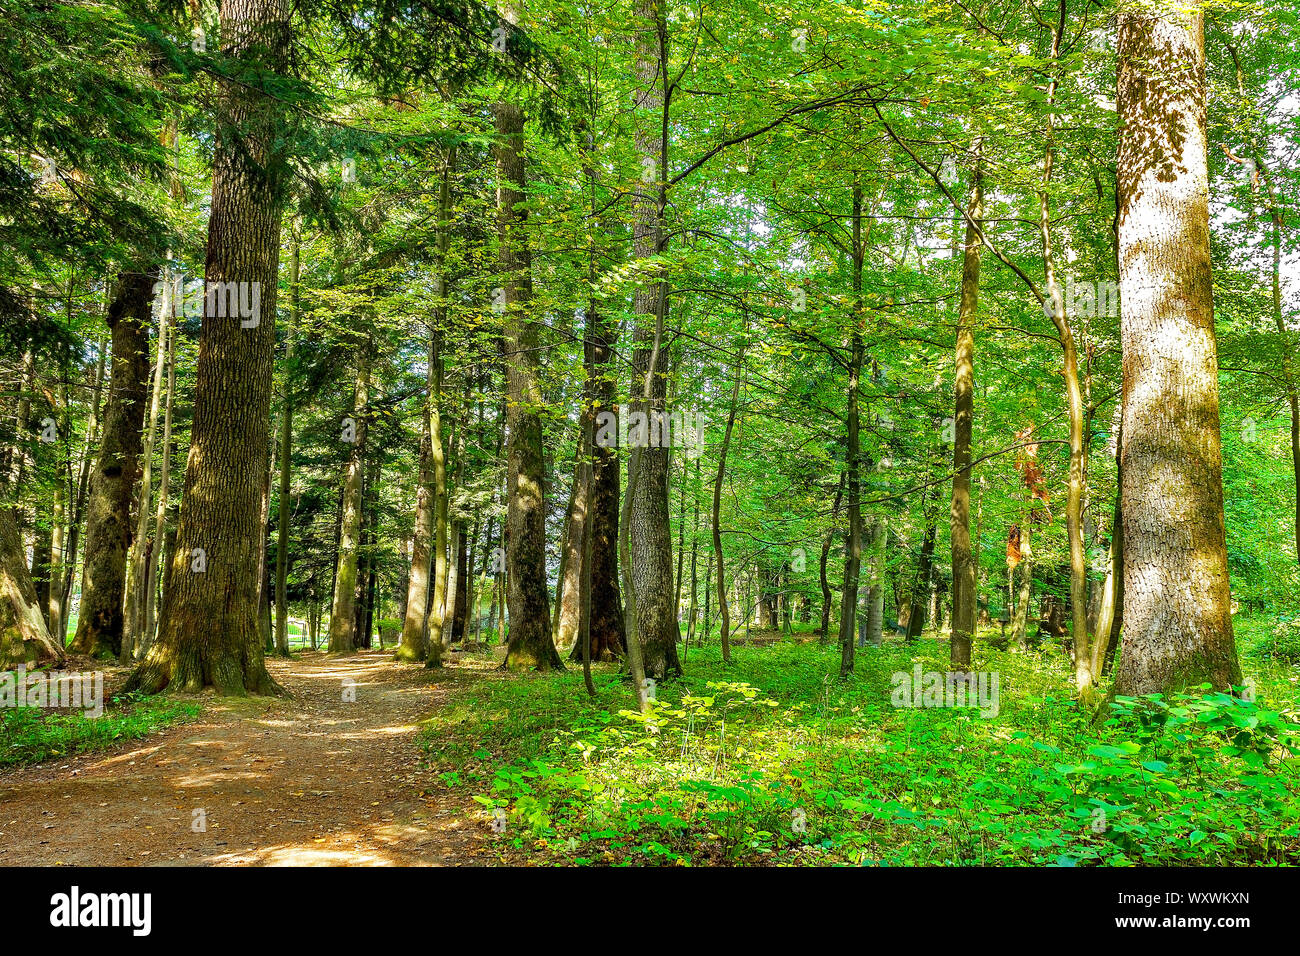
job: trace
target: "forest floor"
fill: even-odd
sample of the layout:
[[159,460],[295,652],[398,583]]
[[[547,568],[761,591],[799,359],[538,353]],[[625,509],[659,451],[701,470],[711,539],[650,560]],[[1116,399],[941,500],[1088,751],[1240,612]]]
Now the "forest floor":
[[[281,698],[206,699],[197,719],[103,751],[0,771],[0,865],[472,865],[489,863],[490,833],[470,815],[478,808],[463,789],[450,788],[425,769],[417,743],[421,723],[444,702],[456,683],[455,675],[446,673],[434,684],[423,667],[394,664],[390,651],[374,650],[340,658],[305,651],[289,662],[268,657],[268,669],[288,694]],[[108,671],[108,692],[125,678],[125,669]]]

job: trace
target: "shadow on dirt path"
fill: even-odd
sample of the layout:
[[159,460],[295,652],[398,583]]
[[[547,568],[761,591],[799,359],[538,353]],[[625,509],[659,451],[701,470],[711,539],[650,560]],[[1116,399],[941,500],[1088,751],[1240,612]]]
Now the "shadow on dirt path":
[[283,698],[220,699],[206,696],[200,718],[116,749],[0,772],[0,865],[473,865],[490,863],[488,830],[467,793],[449,790],[419,765],[418,726],[450,693],[455,681],[431,683],[423,667],[393,663],[390,652],[366,651],[342,658],[306,651],[293,661],[268,659],[268,670],[291,695]]

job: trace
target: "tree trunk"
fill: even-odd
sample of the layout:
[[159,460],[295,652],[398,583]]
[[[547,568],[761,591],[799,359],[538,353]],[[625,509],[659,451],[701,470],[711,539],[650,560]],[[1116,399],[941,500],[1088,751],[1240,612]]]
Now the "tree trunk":
[[25,663],[41,665],[62,663],[65,658],[62,643],[53,639],[40,612],[34,587],[27,568],[22,542],[10,508],[4,504],[0,509],[0,670]]
[[[435,331],[431,330],[428,347],[427,394],[423,410],[419,474],[412,558],[408,581],[407,602],[401,639],[395,654],[398,660],[417,661],[425,659],[428,622],[426,610],[429,605],[437,494],[431,424],[435,411],[440,383],[439,357]],[[441,443],[439,434],[439,455]]]
[[[581,563],[586,544],[585,526],[588,507],[583,478],[587,464],[582,460],[582,441],[580,437],[578,444],[579,448],[560,545],[560,557],[555,608],[552,624],[557,648],[570,647],[569,660],[582,660],[582,648],[578,639],[582,609],[582,584],[585,573]],[[580,420],[580,433],[585,427],[585,408]]]
[[83,520],[95,450],[99,445],[100,401],[108,353],[107,338],[102,336],[96,349],[98,357],[92,382],[86,438],[80,462],[67,539],[67,556],[62,583],[63,607],[68,607],[71,599],[79,546],[81,525]]
[[328,641],[330,653],[351,653],[357,646],[356,620],[358,576],[358,554],[362,521],[364,471],[369,412],[368,408],[371,364],[371,342],[367,339],[358,348],[351,434],[351,450],[344,474],[342,509],[335,586]]
[[289,657],[288,628],[289,611],[287,589],[290,501],[290,483],[292,467],[292,443],[293,413],[291,376],[293,371],[294,337],[297,329],[299,306],[300,258],[300,239],[299,226],[295,223],[291,241],[290,278],[290,304],[289,323],[286,333],[285,358],[281,394],[281,420],[276,559],[276,610],[275,637],[276,653],[282,657]]
[[48,612],[47,624],[52,635],[60,641],[65,640],[67,631],[62,586],[66,557],[65,523],[67,518],[67,493],[71,465],[68,455],[70,446],[67,384],[60,380],[55,390],[57,398],[53,413],[59,421],[60,446],[56,452],[53,495],[49,534],[48,563],[46,570],[45,586]]
[[[636,318],[633,364],[638,393],[644,383],[651,388],[633,403],[633,413],[645,415],[647,428],[637,452],[639,475],[630,507],[630,558],[642,662],[647,676],[658,681],[682,673],[677,651],[680,629],[673,594],[672,547],[668,498],[669,447],[651,445],[655,415],[665,418],[669,364],[662,334],[667,315],[667,279],[656,269],[654,279],[638,286],[634,304]],[[635,259],[650,260],[664,252],[663,220],[667,191],[667,135],[663,81],[667,64],[666,6],[663,0],[637,0],[635,11],[635,150],[643,174],[633,202]]]
[[983,200],[983,176],[980,145],[977,141],[966,228],[955,360],[953,465],[954,469],[951,506],[952,620],[950,643],[950,662],[955,670],[966,671],[970,669],[972,640],[975,631],[977,603],[975,563],[970,534],[970,487],[974,401],[974,343],[973,328],[978,306],[982,246],[977,225],[982,226]]
[[[157,691],[169,685],[189,693],[210,685],[223,695],[279,692],[265,668],[257,617],[257,565],[265,529],[258,526],[261,486],[266,472],[278,269],[282,168],[277,155],[278,105],[242,83],[221,81],[218,89],[213,181],[205,277],[208,283],[244,282],[261,297],[256,314],[245,319],[205,311],[199,347],[190,448],[173,564],[168,579],[159,637],[127,684],[127,690]],[[292,36],[286,0],[221,0],[220,21],[223,52],[239,68],[249,72],[282,70]]]
[[91,479],[87,516],[83,581],[78,625],[72,648],[79,653],[100,657],[117,657],[122,646],[127,553],[132,537],[131,509],[133,490],[138,474],[149,370],[147,329],[157,272],[123,274],[107,318],[112,337],[111,383],[98,462]]
[[[920,637],[924,629],[927,615],[927,604],[933,570],[933,559],[937,532],[936,517],[927,507],[925,517],[925,529],[917,571],[909,601],[909,614],[906,640],[912,641]],[[938,485],[934,484],[930,496],[932,500],[937,498]]]
[[166,538],[166,513],[168,505],[171,468],[173,411],[175,392],[176,330],[175,315],[168,318],[171,325],[168,338],[168,364],[159,485],[155,508],[153,541],[146,551],[144,617],[138,654],[143,657],[152,645],[155,634],[156,612],[160,574],[159,566]]
[[149,397],[149,405],[142,457],[142,466],[135,532],[128,557],[123,637],[119,659],[122,664],[128,663],[143,644],[147,591],[146,566],[149,549],[149,523],[152,517],[151,503],[153,458],[164,383],[163,376],[169,350],[174,287],[169,269],[163,271],[157,341],[157,354]]
[[[620,474],[619,450],[616,442],[601,444],[594,440],[594,423],[602,413],[616,412],[616,377],[611,368],[616,334],[594,294],[588,299],[585,320],[584,361],[585,373],[584,396],[593,436],[587,445],[591,458],[590,490],[586,493],[590,530],[590,592],[583,606],[583,614],[590,614],[590,624],[583,623],[583,634],[589,633],[591,660],[610,660],[623,656],[625,649],[625,633],[618,558]],[[588,136],[584,153],[584,171],[592,190],[592,212],[596,213],[594,140]],[[596,240],[601,230],[593,229],[589,235],[588,262],[588,281],[594,290],[599,277]]]
[[842,497],[846,475],[841,471],[828,528],[822,544],[819,563],[819,577],[823,601],[820,627],[818,633],[822,644],[828,640],[830,622],[832,611],[832,595],[827,572],[827,566],[830,549],[835,536],[835,526]]
[[1183,690],[1207,682],[1222,691],[1241,681],[1232,628],[1226,547],[1208,213],[1203,13],[1168,2],[1120,15],[1118,101],[1121,124],[1118,167],[1120,283],[1122,308],[1123,410],[1124,647],[1115,682],[1115,694],[1132,695]]
[[879,648],[883,642],[885,556],[888,534],[888,521],[882,516],[876,516],[871,523],[872,530],[869,545],[869,553],[871,562],[867,606],[866,643]]
[[857,628],[857,612],[862,543],[860,421],[858,389],[865,351],[862,335],[862,272],[865,255],[862,238],[862,190],[855,174],[852,198],[852,254],[854,303],[850,366],[848,380],[846,485],[848,492],[848,510],[849,524],[846,537],[844,583],[841,599],[841,612],[839,638],[841,653],[840,678],[847,678],[854,670],[855,637]]
[[[507,580],[510,629],[505,669],[564,669],[552,639],[546,566],[544,462],[542,415],[545,401],[541,384],[540,329],[531,314],[532,285],[530,252],[526,234],[526,210],[519,208],[526,198],[526,165],[523,111],[516,103],[499,102],[495,105],[499,270],[504,276],[504,320],[508,441]],[[513,31],[513,25],[503,18],[501,28]]]
[[722,487],[725,475],[726,461],[738,407],[739,388],[742,376],[743,348],[738,355],[734,376],[729,412],[719,456],[719,463],[714,485],[712,507],[712,532],[714,552],[717,569],[716,583],[721,619],[721,644],[724,663],[730,663],[730,617],[726,594],[726,580],[724,558],[721,539],[720,511]]

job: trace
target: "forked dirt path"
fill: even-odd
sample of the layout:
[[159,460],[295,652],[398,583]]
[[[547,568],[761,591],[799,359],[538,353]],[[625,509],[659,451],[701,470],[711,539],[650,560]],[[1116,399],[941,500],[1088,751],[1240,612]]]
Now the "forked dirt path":
[[[467,794],[449,790],[419,764],[418,725],[448,695],[450,683],[430,684],[422,667],[394,664],[390,653],[375,651],[334,658],[309,651],[291,662],[268,660],[268,669],[291,696],[234,700],[204,697],[201,717],[115,749],[0,772],[0,865],[472,865],[488,863],[491,836]],[[346,680],[354,681],[355,701],[346,700]]]

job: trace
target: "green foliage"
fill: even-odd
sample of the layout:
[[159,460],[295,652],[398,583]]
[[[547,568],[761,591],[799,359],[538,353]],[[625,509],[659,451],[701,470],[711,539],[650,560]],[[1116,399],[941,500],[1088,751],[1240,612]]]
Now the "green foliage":
[[64,713],[30,707],[0,708],[0,765],[33,763],[104,749],[122,741],[142,738],[172,724],[192,720],[200,711],[199,704],[160,697],[126,696],[112,698],[112,702],[99,717],[89,717],[80,712]]
[[977,644],[976,668],[1000,673],[1000,714],[989,720],[968,709],[899,709],[890,705],[890,677],[920,661],[927,670],[946,671],[946,648],[923,642],[914,655],[899,644],[862,652],[854,681],[835,680],[839,651],[803,642],[735,650],[736,664],[725,671],[714,648],[694,652],[686,680],[657,688],[657,698],[643,715],[616,707],[628,695],[620,676],[605,668],[597,675],[597,699],[582,699],[578,673],[477,682],[468,688],[452,712],[438,716],[423,738],[435,767],[481,789],[479,801],[501,821],[500,851],[507,860],[538,851],[556,863],[965,865],[1042,865],[1225,864],[1300,860],[1300,791],[1295,673],[1250,673],[1260,699],[1256,703],[1222,694],[1116,700],[1104,721],[1064,695],[1068,663],[1058,652],[1014,654]]

